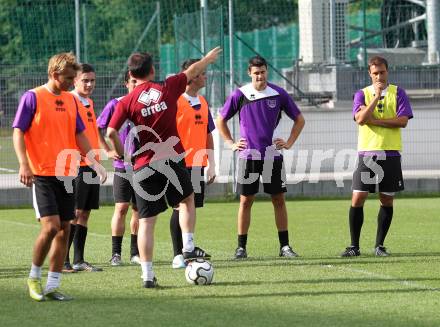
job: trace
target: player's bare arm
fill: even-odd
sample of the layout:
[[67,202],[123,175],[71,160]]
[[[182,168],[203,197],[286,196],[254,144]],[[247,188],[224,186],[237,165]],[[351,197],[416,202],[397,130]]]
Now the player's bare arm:
[[223,138],[225,143],[226,144],[234,151],[241,151],[245,149],[246,149],[247,145],[246,139],[242,138],[240,138],[238,142],[234,142],[230,131],[227,125],[227,122],[222,118],[224,117],[219,116],[216,121],[216,125],[220,133],[220,134]]
[[19,177],[21,183],[28,187],[32,186],[33,182],[34,176],[30,167],[28,159],[26,153],[26,149],[24,139],[24,133],[18,128],[14,128],[13,135],[13,141],[14,147],[19,163]]
[[99,131],[98,135],[100,147],[104,150],[109,158],[115,160],[120,160],[121,158],[117,153],[115,150],[111,149],[111,148],[108,144],[103,135],[105,135],[105,129],[99,129]]
[[409,118],[406,116],[400,116],[402,117],[398,117],[386,119],[371,119],[366,123],[369,125],[379,126],[389,128],[405,128],[407,125]]
[[109,139],[112,146],[115,150],[118,156],[122,159],[124,156],[124,149],[120,141],[119,134],[117,130],[113,128],[109,127],[107,129],[107,136]]
[[[87,138],[84,132],[79,132],[81,133],[76,133],[75,137],[77,146],[83,154],[87,154],[91,151],[93,151]],[[96,172],[100,179],[102,185],[106,180],[107,178],[107,174],[105,170],[102,166],[98,164],[99,165],[93,165],[93,168]]]
[[273,143],[276,147],[278,150],[283,149],[290,149],[296,141],[298,138],[305,125],[305,120],[302,114],[298,116],[297,116],[294,121],[294,125],[292,127],[290,135],[287,141],[281,138],[278,138],[274,139]]
[[220,47],[216,47],[208,52],[202,59],[195,63],[191,65],[188,69],[183,72],[187,77],[188,80],[192,80],[205,70],[208,65],[215,62],[217,59],[222,50]]
[[356,113],[355,118],[356,122],[360,125],[366,124],[368,120],[372,119],[372,115],[375,107],[376,107],[378,102],[380,99],[382,91],[387,87],[386,83],[381,81],[375,81],[374,83],[373,81],[373,86],[375,93],[375,95],[372,102],[367,106],[361,106],[359,111]]
[[215,172],[215,166],[214,149],[214,145],[213,138],[211,133],[208,133],[207,139],[207,143],[206,147],[208,156],[208,161],[207,178],[208,176],[207,185],[208,185],[213,183],[216,177]]

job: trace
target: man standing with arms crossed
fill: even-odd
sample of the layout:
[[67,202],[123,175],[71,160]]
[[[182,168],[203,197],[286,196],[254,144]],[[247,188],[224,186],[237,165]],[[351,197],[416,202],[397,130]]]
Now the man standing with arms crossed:
[[179,219],[182,231],[183,247],[183,255],[185,260],[193,260],[197,258],[210,258],[207,253],[194,245],[193,237],[195,224],[194,194],[189,174],[181,162],[183,148],[178,136],[176,123],[177,103],[178,98],[185,90],[187,82],[204,71],[209,64],[215,62],[220,52],[220,48],[215,48],[199,61],[180,74],[167,78],[164,83],[153,83],[154,71],[152,56],[147,53],[133,53],[128,60],[128,68],[131,77],[135,78],[141,82],[134,90],[120,101],[110,122],[107,133],[119,156],[124,157],[124,150],[119,140],[118,130],[127,119],[133,122],[136,128],[140,149],[134,154],[135,160],[133,181],[140,217],[138,237],[138,244],[141,262],[143,284],[144,288],[153,288],[157,286],[157,280],[154,273],[152,264],[154,241],[154,229],[158,214],[167,209],[167,204],[173,207],[179,205]]
[[[283,158],[278,150],[291,148],[299,136],[305,124],[304,118],[296,105],[284,89],[273,84],[267,82],[267,64],[264,58],[256,56],[249,60],[248,73],[252,82],[234,91],[227,100],[217,119],[217,128],[227,144],[235,151],[239,150],[239,165],[237,189],[240,195],[240,205],[238,213],[238,246],[234,256],[237,260],[247,258],[247,239],[251,218],[251,210],[256,194],[259,190],[259,176],[263,177],[264,192],[271,195],[280,246],[279,257],[294,257],[298,256],[289,245],[288,220],[284,194],[287,190],[285,184],[286,177],[283,165]],[[273,135],[283,112],[294,121],[288,140],[277,138],[273,139]],[[226,122],[238,112],[240,120],[240,141],[234,141]]]
[[388,63],[383,57],[375,56],[368,61],[368,69],[372,84],[363,89],[356,92],[353,105],[353,115],[355,122],[359,125],[358,146],[358,160],[357,167],[353,175],[352,190],[352,202],[349,213],[349,223],[351,239],[351,244],[340,256],[345,257],[354,257],[360,255],[360,247],[359,240],[364,218],[363,207],[369,193],[375,193],[378,185],[380,205],[375,248],[374,252],[376,256],[389,256],[389,252],[383,245],[393,217],[393,201],[395,193],[404,189],[401,165],[401,158],[400,151],[402,150],[401,129],[406,127],[409,119],[413,117],[412,110],[407,95],[403,89],[388,83]]
[[[73,95],[67,92],[73,83],[78,67],[75,56],[71,53],[60,53],[50,58],[48,66],[48,82],[44,85],[28,91],[22,96],[13,125],[14,130],[13,137],[14,148],[20,165],[19,172],[20,181],[28,187],[32,186],[33,196],[33,203],[41,228],[34,245],[31,271],[27,282],[31,299],[38,301],[49,299],[61,301],[71,300],[71,297],[62,293],[59,288],[63,263],[66,253],[71,221],[75,217],[74,210],[74,196],[72,192],[68,192],[64,183],[73,182],[75,169],[66,165],[69,161],[56,163],[60,156],[65,150],[73,152],[79,147],[83,153],[87,153],[92,149],[84,133],[84,125],[79,115],[76,100]],[[42,266],[50,249],[49,268],[47,283],[44,292],[41,284]],[[106,177],[104,171],[99,170],[100,180],[104,181]],[[69,160],[74,161],[75,157]]]

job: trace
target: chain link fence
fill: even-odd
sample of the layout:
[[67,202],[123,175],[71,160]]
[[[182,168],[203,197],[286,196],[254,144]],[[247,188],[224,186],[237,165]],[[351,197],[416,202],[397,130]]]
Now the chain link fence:
[[[247,64],[248,58],[260,53],[269,63],[270,80],[287,89],[303,111],[307,124],[291,157],[287,156],[293,174],[299,161],[305,160],[305,172],[313,172],[313,161],[321,160],[321,172],[335,172],[336,154],[345,149],[356,150],[356,128],[351,115],[351,101],[354,92],[369,83],[365,67],[365,58],[375,54],[384,55],[390,62],[390,81],[406,88],[414,109],[415,118],[404,132],[406,159],[402,164],[406,170],[438,170],[440,133],[433,123],[438,119],[438,102],[440,95],[440,70],[438,65],[426,65],[427,38],[426,19],[426,1],[368,0],[364,1],[324,0],[308,1],[310,5],[320,5],[307,15],[307,0],[232,1],[233,21],[234,66],[230,68],[228,6],[229,0],[208,0],[202,9],[200,0],[129,1],[115,0],[79,0],[75,9],[75,0],[46,0],[34,1],[18,0],[14,2],[0,2],[0,121],[0,174],[16,174],[18,167],[12,147],[10,127],[21,95],[24,91],[44,83],[47,78],[47,62],[50,56],[60,51],[73,51],[78,53],[82,62],[89,62],[95,66],[97,73],[96,89],[93,97],[98,115],[109,99],[125,94],[122,81],[126,58],[134,51],[148,51],[154,55],[158,80],[179,71],[180,64],[187,58],[200,58],[204,52],[219,44],[225,50],[217,63],[208,69],[208,84],[203,93],[208,97],[214,117],[230,91],[229,78],[232,70],[235,88],[248,83]],[[291,122],[283,118],[276,133],[287,136],[290,132]],[[228,163],[220,167],[220,174],[230,176],[232,166]],[[218,159],[222,164],[222,141],[217,137]],[[334,155],[325,158],[321,155],[330,149]]]

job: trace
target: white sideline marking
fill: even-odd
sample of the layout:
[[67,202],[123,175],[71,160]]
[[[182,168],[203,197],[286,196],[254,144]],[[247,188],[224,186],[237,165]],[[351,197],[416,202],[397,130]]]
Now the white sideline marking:
[[350,268],[336,267],[332,265],[326,265],[323,267],[330,268],[335,268],[342,271],[358,273],[363,275],[384,279],[388,279],[392,282],[400,284],[409,287],[416,288],[420,288],[433,291],[437,291],[440,290],[439,288],[435,288],[422,284],[405,280],[395,280],[400,278],[390,275],[380,274],[361,269]]
[[[9,223],[13,225],[24,226],[34,228],[39,228],[39,225],[33,224],[24,223],[13,221],[0,219],[1,222],[4,222]],[[88,232],[88,235],[90,235],[106,238],[108,238],[112,236],[96,233],[92,232]]]
[[0,166],[0,171],[2,171],[10,173],[15,173],[18,171],[14,170],[5,168],[1,168]]

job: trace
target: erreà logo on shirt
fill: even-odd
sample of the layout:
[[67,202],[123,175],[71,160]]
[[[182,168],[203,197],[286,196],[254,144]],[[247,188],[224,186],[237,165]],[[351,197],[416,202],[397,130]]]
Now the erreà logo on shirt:
[[154,88],[150,88],[147,93],[145,90],[141,93],[137,101],[148,106],[146,107],[141,109],[141,113],[143,117],[146,117],[151,115],[157,112],[159,112],[167,109],[167,105],[166,105],[165,101],[158,102],[161,97],[162,93]]

